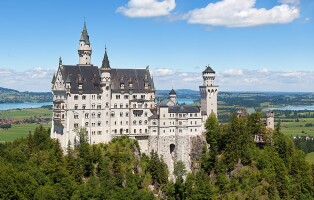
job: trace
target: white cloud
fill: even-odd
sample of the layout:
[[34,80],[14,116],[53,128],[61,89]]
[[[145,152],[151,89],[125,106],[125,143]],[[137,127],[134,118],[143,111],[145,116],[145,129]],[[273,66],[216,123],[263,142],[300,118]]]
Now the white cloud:
[[0,87],[4,87],[14,89],[16,89],[20,91],[44,91],[49,92],[51,89],[51,80],[53,76],[53,74],[55,70],[50,69],[41,67],[35,67],[37,68],[30,69],[22,72],[9,69],[1,68],[0,71]]
[[266,68],[263,68],[258,71],[261,73],[268,73],[270,71]]
[[225,70],[223,73],[223,74],[232,76],[233,75],[239,76],[243,75],[243,70],[241,69],[227,69],[229,70]]
[[159,68],[155,70],[154,70],[153,74],[156,76],[158,76],[171,75],[175,74],[175,71],[170,69],[163,68]]
[[260,8],[259,9],[254,7],[256,2],[255,0],[222,0],[215,3],[209,3],[206,7],[193,10],[188,13],[185,17],[188,21],[188,23],[197,24],[202,24],[214,26],[239,27],[245,27],[261,25],[270,24],[282,24],[291,22],[295,19],[299,17],[299,9],[295,6],[296,0],[281,0],[281,4],[270,9]]
[[175,0],[161,0],[163,1],[155,0],[129,0],[127,4],[118,8],[117,11],[129,17],[151,17],[164,16],[169,14],[176,6]]
[[279,2],[283,4],[297,5],[301,2],[298,0],[280,0],[277,2]]

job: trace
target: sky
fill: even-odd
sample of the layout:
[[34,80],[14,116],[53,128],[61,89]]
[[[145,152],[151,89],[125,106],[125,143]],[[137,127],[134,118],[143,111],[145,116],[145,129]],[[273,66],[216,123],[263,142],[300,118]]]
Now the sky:
[[293,92],[314,92],[314,0],[308,0],[124,0],[93,0],[89,1],[77,0],[12,0],[8,1],[0,1],[0,36],[1,40],[0,57],[0,86],[25,91],[51,91],[51,80],[58,67],[58,60],[61,55],[64,64],[74,65],[78,63],[78,56],[77,49],[85,18],[93,52],[92,57],[92,64],[100,66],[106,46],[112,68],[144,68],[148,65],[154,80],[156,89],[189,89],[198,90],[198,86],[202,84],[202,72],[208,64],[216,71],[215,83],[220,86],[220,91],[270,91]]

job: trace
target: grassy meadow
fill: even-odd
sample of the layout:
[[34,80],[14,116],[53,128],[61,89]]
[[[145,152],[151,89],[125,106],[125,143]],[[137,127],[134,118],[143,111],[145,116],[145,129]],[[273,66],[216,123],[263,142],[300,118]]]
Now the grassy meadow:
[[[40,124],[12,124],[12,128],[5,130],[1,130],[0,128],[0,142],[11,141],[18,138],[26,137],[29,133],[33,133],[36,127],[38,127]],[[46,128],[50,128],[51,127],[51,123],[46,123],[48,124],[41,124],[42,125]]]
[[[32,118],[51,118],[52,114],[52,111],[46,108],[32,108],[28,109],[24,109],[8,110],[0,111],[0,118],[9,119],[22,120]],[[12,128],[6,130],[2,129],[0,129],[0,142],[9,141],[11,141],[15,139],[27,136],[30,132],[33,133],[36,127],[37,127],[41,124],[33,123],[24,123],[22,124],[12,124]],[[51,127],[51,123],[43,123],[42,125],[46,128],[50,128]]]
[[0,111],[0,118],[10,118],[18,120],[20,120],[32,118],[51,118],[52,114],[52,110],[50,110],[46,108],[32,108],[28,109],[24,109],[8,110]]
[[305,127],[305,124],[308,123],[313,123],[314,125],[314,118],[300,118],[298,122],[294,120],[292,121],[294,122],[281,122],[281,129],[284,134],[291,136],[314,136],[314,126],[312,127]]

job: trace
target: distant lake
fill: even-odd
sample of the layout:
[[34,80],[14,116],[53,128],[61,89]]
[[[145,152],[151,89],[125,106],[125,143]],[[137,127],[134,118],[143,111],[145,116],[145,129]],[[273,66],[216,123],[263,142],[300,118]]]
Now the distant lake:
[[193,104],[196,99],[182,98],[177,98],[177,102],[180,104],[184,103],[187,104]]
[[289,105],[287,106],[281,107],[277,107],[263,108],[262,111],[275,110],[289,110],[293,111],[293,110],[297,111],[304,110],[314,110],[314,105]]
[[14,109],[31,108],[38,108],[43,106],[52,105],[52,102],[43,102],[39,103],[0,103],[0,110],[7,110]]

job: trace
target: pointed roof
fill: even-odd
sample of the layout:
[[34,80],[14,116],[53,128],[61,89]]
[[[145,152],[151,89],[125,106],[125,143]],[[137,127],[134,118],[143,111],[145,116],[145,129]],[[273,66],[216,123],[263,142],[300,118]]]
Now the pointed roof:
[[82,33],[81,31],[81,36],[80,41],[84,41],[86,43],[84,44],[90,45],[89,37],[86,26],[86,22],[84,20],[84,25]]
[[176,95],[176,93],[173,88],[169,93],[169,95]]
[[215,73],[215,71],[208,65],[204,71],[202,72],[205,73]]
[[107,69],[111,69],[108,57],[107,52],[107,48],[105,48],[105,52],[104,57],[103,59],[101,68]]

